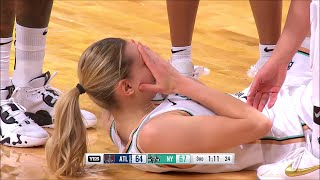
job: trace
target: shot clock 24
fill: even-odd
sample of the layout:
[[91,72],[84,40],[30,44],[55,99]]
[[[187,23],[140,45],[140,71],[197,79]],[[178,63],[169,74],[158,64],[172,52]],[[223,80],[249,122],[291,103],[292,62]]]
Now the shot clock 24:
[[234,164],[235,158],[234,153],[215,153],[211,154],[192,154],[192,164]]

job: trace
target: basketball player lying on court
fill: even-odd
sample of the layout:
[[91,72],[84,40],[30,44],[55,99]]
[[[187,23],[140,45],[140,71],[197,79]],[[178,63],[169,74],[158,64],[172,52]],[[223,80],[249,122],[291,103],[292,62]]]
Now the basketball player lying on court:
[[[186,166],[176,165],[136,165],[137,168],[147,171],[154,172],[179,171],[213,173],[235,171],[246,169],[256,169],[259,165],[276,162],[282,159],[290,152],[299,147],[307,147],[309,141],[307,135],[311,130],[307,127],[312,121],[311,92],[308,62],[298,62],[309,58],[305,55],[300,54],[288,71],[287,81],[284,85],[273,108],[269,109],[265,108],[262,113],[245,103],[248,90],[232,95],[222,93],[195,80],[179,74],[171,65],[149,49],[139,43],[116,38],[107,38],[95,43],[85,50],[80,59],[78,69],[79,84],[59,99],[56,105],[55,128],[52,136],[46,146],[46,152],[48,167],[57,175],[74,175],[82,169],[84,155],[87,151],[86,138],[86,129],[82,121],[79,105],[79,95],[85,92],[97,105],[110,111],[115,120],[111,122],[108,130],[114,144],[118,147],[120,152],[129,153],[211,153],[222,152],[235,153],[235,164],[221,165],[190,165]],[[158,107],[151,102],[156,93],[168,94],[166,98]]]

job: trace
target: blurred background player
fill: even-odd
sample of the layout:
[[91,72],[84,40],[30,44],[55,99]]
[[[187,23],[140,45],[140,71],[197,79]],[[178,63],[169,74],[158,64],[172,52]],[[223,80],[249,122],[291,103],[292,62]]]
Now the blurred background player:
[[[30,0],[26,1],[4,0],[0,0],[1,5],[0,48],[0,61],[1,73],[0,77],[1,113],[1,144],[19,147],[28,147],[41,145],[45,143],[49,136],[47,132],[40,127],[53,127],[53,108],[61,92],[48,84],[53,77],[49,72],[43,73],[42,69],[45,53],[46,38],[48,31],[48,25],[53,4],[53,0]],[[13,40],[12,36],[13,32],[15,18],[16,16],[16,34],[14,43],[15,45],[15,62],[12,83],[9,77],[10,53],[11,47]],[[96,117],[90,112],[82,111],[87,123],[86,126],[91,126],[96,123]]]
[[[171,0],[167,0],[167,7],[172,47],[172,53],[171,64],[182,74],[190,76],[194,69],[192,61],[192,45],[191,47],[193,33],[199,2],[199,0],[181,1]],[[270,57],[273,51],[281,33],[282,2],[281,0],[273,1],[266,1],[250,0],[250,3],[256,24],[259,36],[259,48],[260,56],[255,65],[251,66],[248,72],[248,77],[254,77],[255,75]]]

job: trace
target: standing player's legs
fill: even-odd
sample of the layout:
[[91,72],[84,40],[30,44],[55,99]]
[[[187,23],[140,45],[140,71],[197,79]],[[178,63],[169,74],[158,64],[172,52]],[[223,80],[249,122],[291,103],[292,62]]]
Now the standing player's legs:
[[14,23],[15,13],[15,1],[13,0],[1,0],[0,3],[0,10],[1,14],[0,19],[1,17],[0,26],[0,90],[0,99],[3,100],[9,98],[10,86],[9,72],[10,60],[10,53],[12,42],[12,36]]
[[270,57],[280,36],[281,32],[281,28],[282,6],[282,1],[280,0],[275,1],[263,0],[262,1],[256,0],[250,0],[250,5],[252,10],[256,25],[259,37],[259,47],[260,57],[254,66],[249,69],[248,74],[249,77],[254,77],[256,74]]
[[17,11],[16,14],[16,40],[15,44],[16,50],[16,59],[13,77],[13,84],[18,87],[23,87],[27,85],[29,81],[38,76],[42,75],[42,70],[45,53],[46,36],[47,34],[49,20],[53,3],[53,0],[30,0],[26,1],[17,1],[16,6]]
[[[38,124],[43,127],[53,127],[54,108],[53,108],[60,94],[60,91],[50,85],[50,80],[54,77],[47,72],[43,74],[42,71],[45,53],[46,38],[48,31],[48,25],[53,4],[53,0],[30,0],[26,1],[17,1],[16,6],[16,18],[16,40],[15,44],[16,52],[16,59],[13,77],[13,85],[16,87],[11,97],[18,103],[26,108],[26,114],[34,120]],[[95,125],[97,119],[92,113],[82,110],[81,110],[84,118],[86,127],[91,127]]]
[[19,104],[12,101],[12,99],[9,99],[12,92],[14,88],[11,84],[9,77],[9,70],[10,52],[15,13],[15,0],[1,0],[0,3],[1,15],[0,36],[0,66],[1,70],[0,74],[1,84],[0,82],[1,88],[0,92],[1,98],[0,111],[1,115],[0,124],[0,144],[9,146],[22,147],[30,147],[37,146],[45,144],[49,137],[48,133],[31,120],[25,115],[25,110]]
[[174,0],[167,0],[167,8],[170,28],[170,32],[172,45],[172,57],[171,62],[174,67],[181,73],[188,76],[192,76],[193,71],[194,69],[191,58],[191,45],[194,27],[196,16],[199,3],[199,0],[180,1]]
[[[12,97],[14,101],[26,108],[26,114],[38,124],[43,126],[52,124],[52,109],[59,95],[51,88],[48,89],[43,87],[48,83],[51,74],[42,74],[43,63],[45,54],[46,37],[48,30],[48,25],[53,4],[53,0],[36,0],[20,1],[20,0],[16,2],[16,21],[15,56],[14,72],[13,75],[12,82],[15,87]],[[37,113],[37,116],[33,116],[30,112]]]

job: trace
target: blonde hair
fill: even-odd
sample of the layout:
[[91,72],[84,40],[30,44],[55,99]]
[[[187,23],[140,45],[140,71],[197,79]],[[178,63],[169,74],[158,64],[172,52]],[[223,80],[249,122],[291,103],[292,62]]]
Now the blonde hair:
[[[80,111],[79,102],[80,91],[76,88],[74,88],[60,97],[59,98],[55,107],[54,129],[53,134],[46,144],[46,156],[49,169],[58,176],[70,176],[74,175],[78,172],[83,170],[83,163],[84,155],[87,151],[86,138],[86,129],[83,122],[83,118]],[[117,106],[117,102],[113,94],[116,84],[122,79],[126,78],[129,74],[130,62],[124,55],[124,48],[126,44],[125,40],[117,38],[107,38],[93,44],[85,50],[80,59],[78,69],[79,84],[81,84],[90,98],[101,107],[107,109],[111,107]]]

